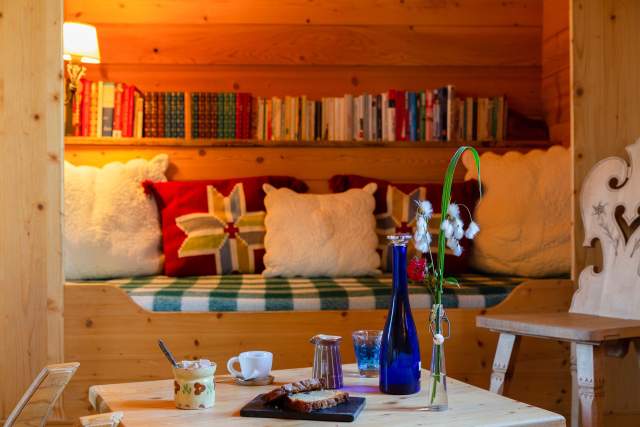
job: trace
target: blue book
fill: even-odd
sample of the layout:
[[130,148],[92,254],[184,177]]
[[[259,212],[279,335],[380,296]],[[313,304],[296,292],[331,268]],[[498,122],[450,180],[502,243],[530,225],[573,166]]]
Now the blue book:
[[408,113],[409,141],[416,141],[417,122],[416,105],[416,92],[407,92],[408,96],[407,95],[408,103],[407,107]]
[[191,98],[191,110],[192,114],[191,119],[191,128],[192,138],[199,138],[198,132],[198,128],[199,114],[198,105],[199,93],[192,93]]

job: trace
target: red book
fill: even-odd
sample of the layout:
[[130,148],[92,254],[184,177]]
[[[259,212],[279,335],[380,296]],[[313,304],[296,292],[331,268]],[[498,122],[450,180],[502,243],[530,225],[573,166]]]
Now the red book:
[[130,87],[123,83],[123,88],[121,102],[122,103],[121,110],[121,127],[122,137],[129,137],[129,122],[128,118],[130,113],[129,96],[130,94],[129,89]]
[[235,135],[236,139],[243,139],[242,133],[242,129],[243,107],[243,93],[237,93],[235,98],[236,102],[235,111]]
[[81,113],[81,136],[90,136],[90,120],[91,98],[91,81],[84,79],[82,81],[83,88],[82,93],[83,93]]
[[251,94],[245,92],[244,97],[245,104],[244,113],[243,123],[244,131],[244,138],[249,139],[251,138],[251,124],[252,110],[253,102]]
[[135,86],[128,86],[129,93],[128,97],[129,105],[128,126],[128,135],[126,136],[133,137],[135,132],[134,126],[135,112],[135,94],[137,90]]

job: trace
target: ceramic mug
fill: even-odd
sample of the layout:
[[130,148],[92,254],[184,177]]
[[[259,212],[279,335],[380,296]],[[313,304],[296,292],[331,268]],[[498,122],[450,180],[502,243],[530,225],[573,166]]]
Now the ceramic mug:
[[173,368],[174,374],[174,395],[176,407],[180,409],[204,409],[213,407],[215,403],[215,376],[216,364],[212,362],[205,366],[194,364],[189,365],[184,362]]
[[[247,351],[231,358],[227,363],[227,369],[232,376],[246,380],[269,377],[271,371],[273,355],[269,352],[265,351]],[[235,363],[239,363],[241,370],[239,371],[234,368]]]

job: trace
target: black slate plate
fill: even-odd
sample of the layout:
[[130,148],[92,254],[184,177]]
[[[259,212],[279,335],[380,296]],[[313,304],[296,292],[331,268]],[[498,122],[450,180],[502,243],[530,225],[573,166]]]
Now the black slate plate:
[[250,402],[245,405],[240,411],[240,415],[244,417],[273,418],[324,421],[353,422],[365,406],[366,399],[361,397],[350,397],[348,401],[334,407],[313,411],[310,413],[301,413],[273,406],[265,403],[262,399],[262,395],[259,395]]

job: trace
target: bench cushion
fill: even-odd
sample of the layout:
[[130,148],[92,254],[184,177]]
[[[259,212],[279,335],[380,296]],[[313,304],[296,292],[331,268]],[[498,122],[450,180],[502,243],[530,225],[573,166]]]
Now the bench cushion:
[[[152,311],[165,312],[282,311],[357,310],[388,309],[391,292],[391,276],[348,278],[264,278],[259,274],[243,275],[206,276],[174,278],[165,276],[155,276],[125,279],[118,279],[91,283],[111,284],[125,291],[142,308]],[[528,279],[522,277],[494,276],[468,274],[457,276],[461,287],[445,286],[443,301],[446,308],[487,308],[502,302],[516,286]],[[425,286],[411,284],[409,288],[412,309],[430,308],[432,303],[430,293]]]

